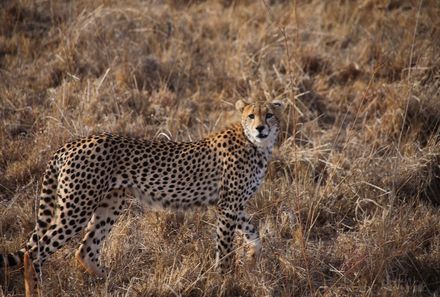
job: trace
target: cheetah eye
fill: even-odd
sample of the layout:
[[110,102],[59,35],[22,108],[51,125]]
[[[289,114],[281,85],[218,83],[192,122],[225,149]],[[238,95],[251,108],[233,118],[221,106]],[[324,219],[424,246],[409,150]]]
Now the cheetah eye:
[[266,115],[266,119],[269,119],[273,117],[273,114],[271,113],[267,113]]
[[251,119],[254,119],[255,117],[255,115],[254,114],[250,114],[247,116]]

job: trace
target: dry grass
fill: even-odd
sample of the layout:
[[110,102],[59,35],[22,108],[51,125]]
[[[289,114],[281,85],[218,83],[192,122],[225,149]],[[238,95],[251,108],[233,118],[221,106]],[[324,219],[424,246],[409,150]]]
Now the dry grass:
[[[72,255],[78,243],[78,238],[50,258],[43,270],[45,296],[440,296],[440,153],[438,136],[440,116],[440,5],[436,0],[380,1],[177,1],[38,1],[22,0],[0,3],[0,251],[13,251],[22,246],[34,224],[34,206],[45,164],[53,151],[67,140],[101,131],[106,131],[151,138],[167,135],[176,140],[195,140],[235,120],[232,103],[242,97],[281,99],[288,104],[283,143],[276,152],[266,182],[249,207],[260,227],[264,252],[253,270],[238,256],[235,276],[223,278],[213,272],[214,245],[213,234],[214,212],[197,212],[180,215],[150,212],[133,203],[122,216],[105,245],[103,260],[112,271],[104,282],[85,275],[74,262]],[[13,270],[1,275],[0,296],[23,296],[21,272]]]

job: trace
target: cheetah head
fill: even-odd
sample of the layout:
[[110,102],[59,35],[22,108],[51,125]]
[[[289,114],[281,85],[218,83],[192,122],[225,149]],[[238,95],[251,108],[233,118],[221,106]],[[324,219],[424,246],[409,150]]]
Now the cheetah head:
[[270,102],[259,102],[250,104],[238,99],[236,103],[236,109],[242,113],[241,122],[246,136],[249,140],[251,142],[258,147],[263,148],[270,148],[275,144],[278,134],[280,126],[282,112],[284,107],[282,102],[277,100]]

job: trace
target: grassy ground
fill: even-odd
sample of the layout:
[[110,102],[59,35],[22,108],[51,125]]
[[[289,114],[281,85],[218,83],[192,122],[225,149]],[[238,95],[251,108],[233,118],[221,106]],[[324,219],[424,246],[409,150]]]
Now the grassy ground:
[[[35,202],[44,168],[52,152],[68,140],[102,131],[152,138],[170,137],[175,140],[194,140],[237,120],[232,104],[239,98],[281,99],[287,104],[285,131],[264,185],[248,207],[259,225],[263,246],[262,256],[253,270],[238,256],[235,275],[223,278],[213,272],[214,246],[214,211],[179,214],[150,212],[133,201],[121,217],[105,245],[103,260],[111,269],[107,280],[96,280],[81,271],[72,256],[78,244],[78,238],[51,257],[42,271],[45,296],[440,296],[440,149],[438,136],[440,113],[440,6],[437,0],[292,1],[110,1],[21,1],[2,2],[0,8],[0,252],[13,251],[22,247],[35,222]],[[23,296],[21,271],[14,269],[0,275],[0,296]]]

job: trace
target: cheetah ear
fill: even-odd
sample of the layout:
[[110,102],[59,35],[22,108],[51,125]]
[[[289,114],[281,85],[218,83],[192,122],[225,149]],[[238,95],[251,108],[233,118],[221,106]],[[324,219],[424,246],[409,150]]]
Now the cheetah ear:
[[242,112],[244,108],[247,105],[243,100],[239,99],[241,100],[237,100],[237,102],[235,104],[235,108],[240,112]]
[[275,110],[279,111],[277,112],[282,112],[284,110],[284,106],[285,107],[283,102],[279,100],[273,100],[271,103],[271,104]]

